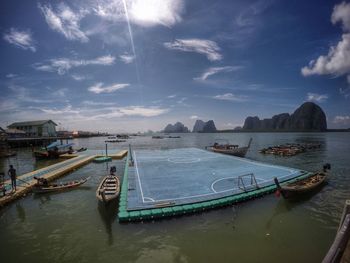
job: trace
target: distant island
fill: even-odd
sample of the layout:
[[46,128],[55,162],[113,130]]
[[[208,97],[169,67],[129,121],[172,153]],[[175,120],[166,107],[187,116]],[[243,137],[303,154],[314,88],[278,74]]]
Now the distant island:
[[211,133],[217,132],[217,130],[215,124],[213,120],[208,120],[210,121],[205,122],[201,120],[196,120],[196,121],[193,128],[192,132],[196,132]]
[[[210,121],[205,122],[201,120],[196,120],[196,121],[192,130],[192,132],[208,133],[212,133],[217,132],[217,130],[215,124],[213,120],[208,120]],[[168,124],[164,129],[162,132],[167,133],[187,133],[191,131],[181,122],[177,122],[174,124]]]
[[186,133],[190,132],[189,129],[180,122],[176,122],[174,125],[170,124],[169,124],[164,128],[163,132],[166,133]]
[[[243,127],[238,127],[228,130],[217,130],[217,129],[213,120],[205,121],[198,119],[195,123],[192,130],[193,133],[204,133],[227,132],[323,132],[327,131],[329,132],[350,131],[350,129],[327,129],[327,121],[325,113],[320,106],[312,102],[305,102],[291,114],[287,113],[283,113],[275,115],[270,118],[261,119],[257,116],[250,116],[246,118]],[[178,122],[173,125],[169,123],[162,132],[167,133],[179,133],[190,132],[189,129],[180,122]]]
[[304,102],[299,108],[295,110],[293,114],[283,113],[275,115],[271,118],[260,120],[258,116],[250,117],[246,117],[242,131],[327,131],[327,123],[326,116],[324,112],[321,107],[311,102]]

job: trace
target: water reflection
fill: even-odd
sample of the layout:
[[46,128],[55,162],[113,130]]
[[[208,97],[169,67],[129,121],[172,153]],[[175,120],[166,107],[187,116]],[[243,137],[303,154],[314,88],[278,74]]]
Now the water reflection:
[[40,203],[39,206],[41,209],[44,204],[45,206],[45,204],[50,202],[51,200],[50,194],[34,194],[33,197],[35,199],[39,199]]
[[326,183],[321,186],[311,191],[294,198],[291,198],[287,200],[281,197],[279,197],[280,199],[277,203],[270,218],[267,222],[266,227],[267,229],[271,229],[272,223],[274,219],[279,217],[279,216],[290,212],[297,207],[300,206],[304,205],[305,203],[309,201],[316,195],[320,192]]
[[108,237],[108,241],[107,243],[109,246],[113,245],[114,241],[112,228],[112,224],[115,222],[117,215],[117,210],[118,200],[114,200],[107,204],[101,203],[103,202],[98,202],[98,210],[101,218],[105,226],[106,232]]
[[25,211],[20,202],[16,203],[17,218],[18,217],[21,221],[22,223],[25,222],[26,218],[26,214]]

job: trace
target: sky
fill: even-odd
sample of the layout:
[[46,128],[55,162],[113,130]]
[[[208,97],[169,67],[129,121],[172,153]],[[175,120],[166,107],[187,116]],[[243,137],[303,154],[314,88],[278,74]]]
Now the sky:
[[272,117],[272,115],[286,112],[291,113],[305,101],[313,101],[322,107],[326,114],[329,128],[350,128],[350,1],[317,0],[311,1],[264,0],[260,1],[238,0],[125,0],[37,1],[3,0],[0,11],[0,91],[0,126],[5,127],[16,121],[51,119],[58,123],[58,129],[118,132],[132,132],[163,129],[168,123],[182,122],[191,129],[196,119],[208,120],[213,119],[218,129],[231,129],[237,126],[242,126],[247,116]]

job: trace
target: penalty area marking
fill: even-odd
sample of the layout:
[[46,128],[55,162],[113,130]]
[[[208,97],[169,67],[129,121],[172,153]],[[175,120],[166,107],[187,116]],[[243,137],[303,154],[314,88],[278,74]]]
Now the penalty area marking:
[[[219,182],[224,180],[231,179],[237,179],[238,182],[238,176],[230,176],[232,177],[228,177],[220,178],[214,181],[211,185],[211,190],[215,193],[221,193],[230,191],[235,190],[237,190],[239,187],[232,188],[220,191],[216,191],[214,188],[214,185]],[[259,182],[265,182],[269,180],[265,180],[261,178],[257,178],[255,179]]]

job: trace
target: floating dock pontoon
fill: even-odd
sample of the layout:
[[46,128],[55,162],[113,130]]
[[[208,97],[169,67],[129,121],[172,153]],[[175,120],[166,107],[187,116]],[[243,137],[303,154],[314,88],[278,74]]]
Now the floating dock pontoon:
[[[17,191],[13,193],[0,197],[0,207],[5,205],[23,196],[27,193],[31,191],[34,186],[37,182],[33,177],[45,178],[49,181],[53,180],[77,169],[82,166],[89,163],[97,157],[100,157],[97,155],[84,155],[82,154],[69,159],[41,169],[36,170],[31,172],[17,177]],[[115,159],[123,159],[127,154],[127,150],[122,151],[109,155],[110,158]],[[11,192],[11,181],[7,180],[4,184],[7,193]]]
[[129,151],[127,163],[134,163],[130,166],[126,164],[119,205],[119,222],[154,219],[191,213],[227,205],[258,197],[276,190],[273,178],[277,177],[280,182],[293,181],[297,179],[310,176],[309,172],[292,168],[272,165],[254,161],[248,159],[214,153],[195,148],[186,148],[182,149],[162,150],[141,150]]

